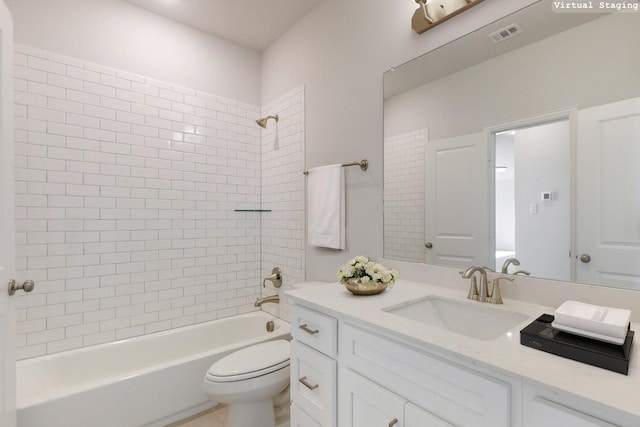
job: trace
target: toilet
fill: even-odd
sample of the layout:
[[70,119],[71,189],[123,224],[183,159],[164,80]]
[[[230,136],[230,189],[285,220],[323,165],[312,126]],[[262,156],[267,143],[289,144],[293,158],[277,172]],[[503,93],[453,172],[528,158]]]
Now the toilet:
[[[229,405],[228,419],[227,423],[228,427],[276,427],[276,412],[274,408],[274,399],[281,402],[280,395],[284,392],[288,393],[290,365],[290,343],[285,340],[276,340],[262,343],[245,348],[224,357],[213,364],[207,372],[203,381],[203,391],[214,402],[225,403]],[[287,395],[284,406],[288,408],[289,399]]]

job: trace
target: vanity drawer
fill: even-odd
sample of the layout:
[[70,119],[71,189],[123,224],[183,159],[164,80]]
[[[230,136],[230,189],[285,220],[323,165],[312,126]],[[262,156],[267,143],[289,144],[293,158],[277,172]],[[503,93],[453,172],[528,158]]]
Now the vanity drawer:
[[554,424],[566,427],[617,427],[615,425],[575,410],[545,399],[538,396],[530,402],[529,415],[526,419],[526,425],[532,427],[540,427],[549,426]]
[[291,427],[324,427],[319,424],[305,413],[295,404],[291,405],[290,422]]
[[335,357],[337,353],[337,319],[314,311],[299,305],[293,305],[291,308],[291,333],[294,339],[304,343],[313,348],[331,357]]
[[337,362],[295,340],[291,343],[290,388],[292,402],[321,425],[325,427],[335,426],[336,420],[336,402]]
[[508,427],[511,421],[510,404],[510,384],[488,378],[461,367],[449,363],[444,360],[346,323],[340,334],[340,357],[341,365],[361,374],[437,416],[457,426],[479,427],[477,426]]

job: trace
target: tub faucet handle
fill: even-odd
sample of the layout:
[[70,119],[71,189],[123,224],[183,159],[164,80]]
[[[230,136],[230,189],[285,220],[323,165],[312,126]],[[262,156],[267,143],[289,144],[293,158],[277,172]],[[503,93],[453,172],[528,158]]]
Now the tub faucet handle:
[[275,266],[272,270],[272,274],[268,276],[263,279],[263,287],[266,287],[266,281],[268,280],[272,282],[274,287],[279,289],[282,285],[282,272],[280,268]]

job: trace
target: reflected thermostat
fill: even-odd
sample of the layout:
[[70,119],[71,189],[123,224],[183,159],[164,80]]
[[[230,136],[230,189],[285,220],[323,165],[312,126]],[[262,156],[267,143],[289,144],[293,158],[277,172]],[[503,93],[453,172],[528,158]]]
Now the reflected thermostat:
[[541,200],[544,201],[552,201],[553,199],[553,192],[549,191],[550,192],[542,192],[541,195]]

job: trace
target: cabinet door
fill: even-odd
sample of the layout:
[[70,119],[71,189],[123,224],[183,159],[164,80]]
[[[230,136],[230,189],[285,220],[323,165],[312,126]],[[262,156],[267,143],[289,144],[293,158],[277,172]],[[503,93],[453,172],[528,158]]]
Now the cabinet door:
[[405,427],[404,418],[404,410],[405,400],[372,382],[347,370],[341,370],[339,380],[340,385],[339,426],[344,427],[372,427],[376,426],[387,427]]
[[290,415],[291,421],[290,423],[291,427],[324,427],[318,423],[314,420],[296,405],[294,403],[291,407],[291,411]]
[[526,417],[525,424],[528,427],[618,427],[613,424],[607,422],[570,408],[561,405],[538,396],[529,402],[530,408],[529,417]]
[[454,427],[454,425],[449,423],[434,415],[411,403],[408,403],[405,407],[405,427]]

